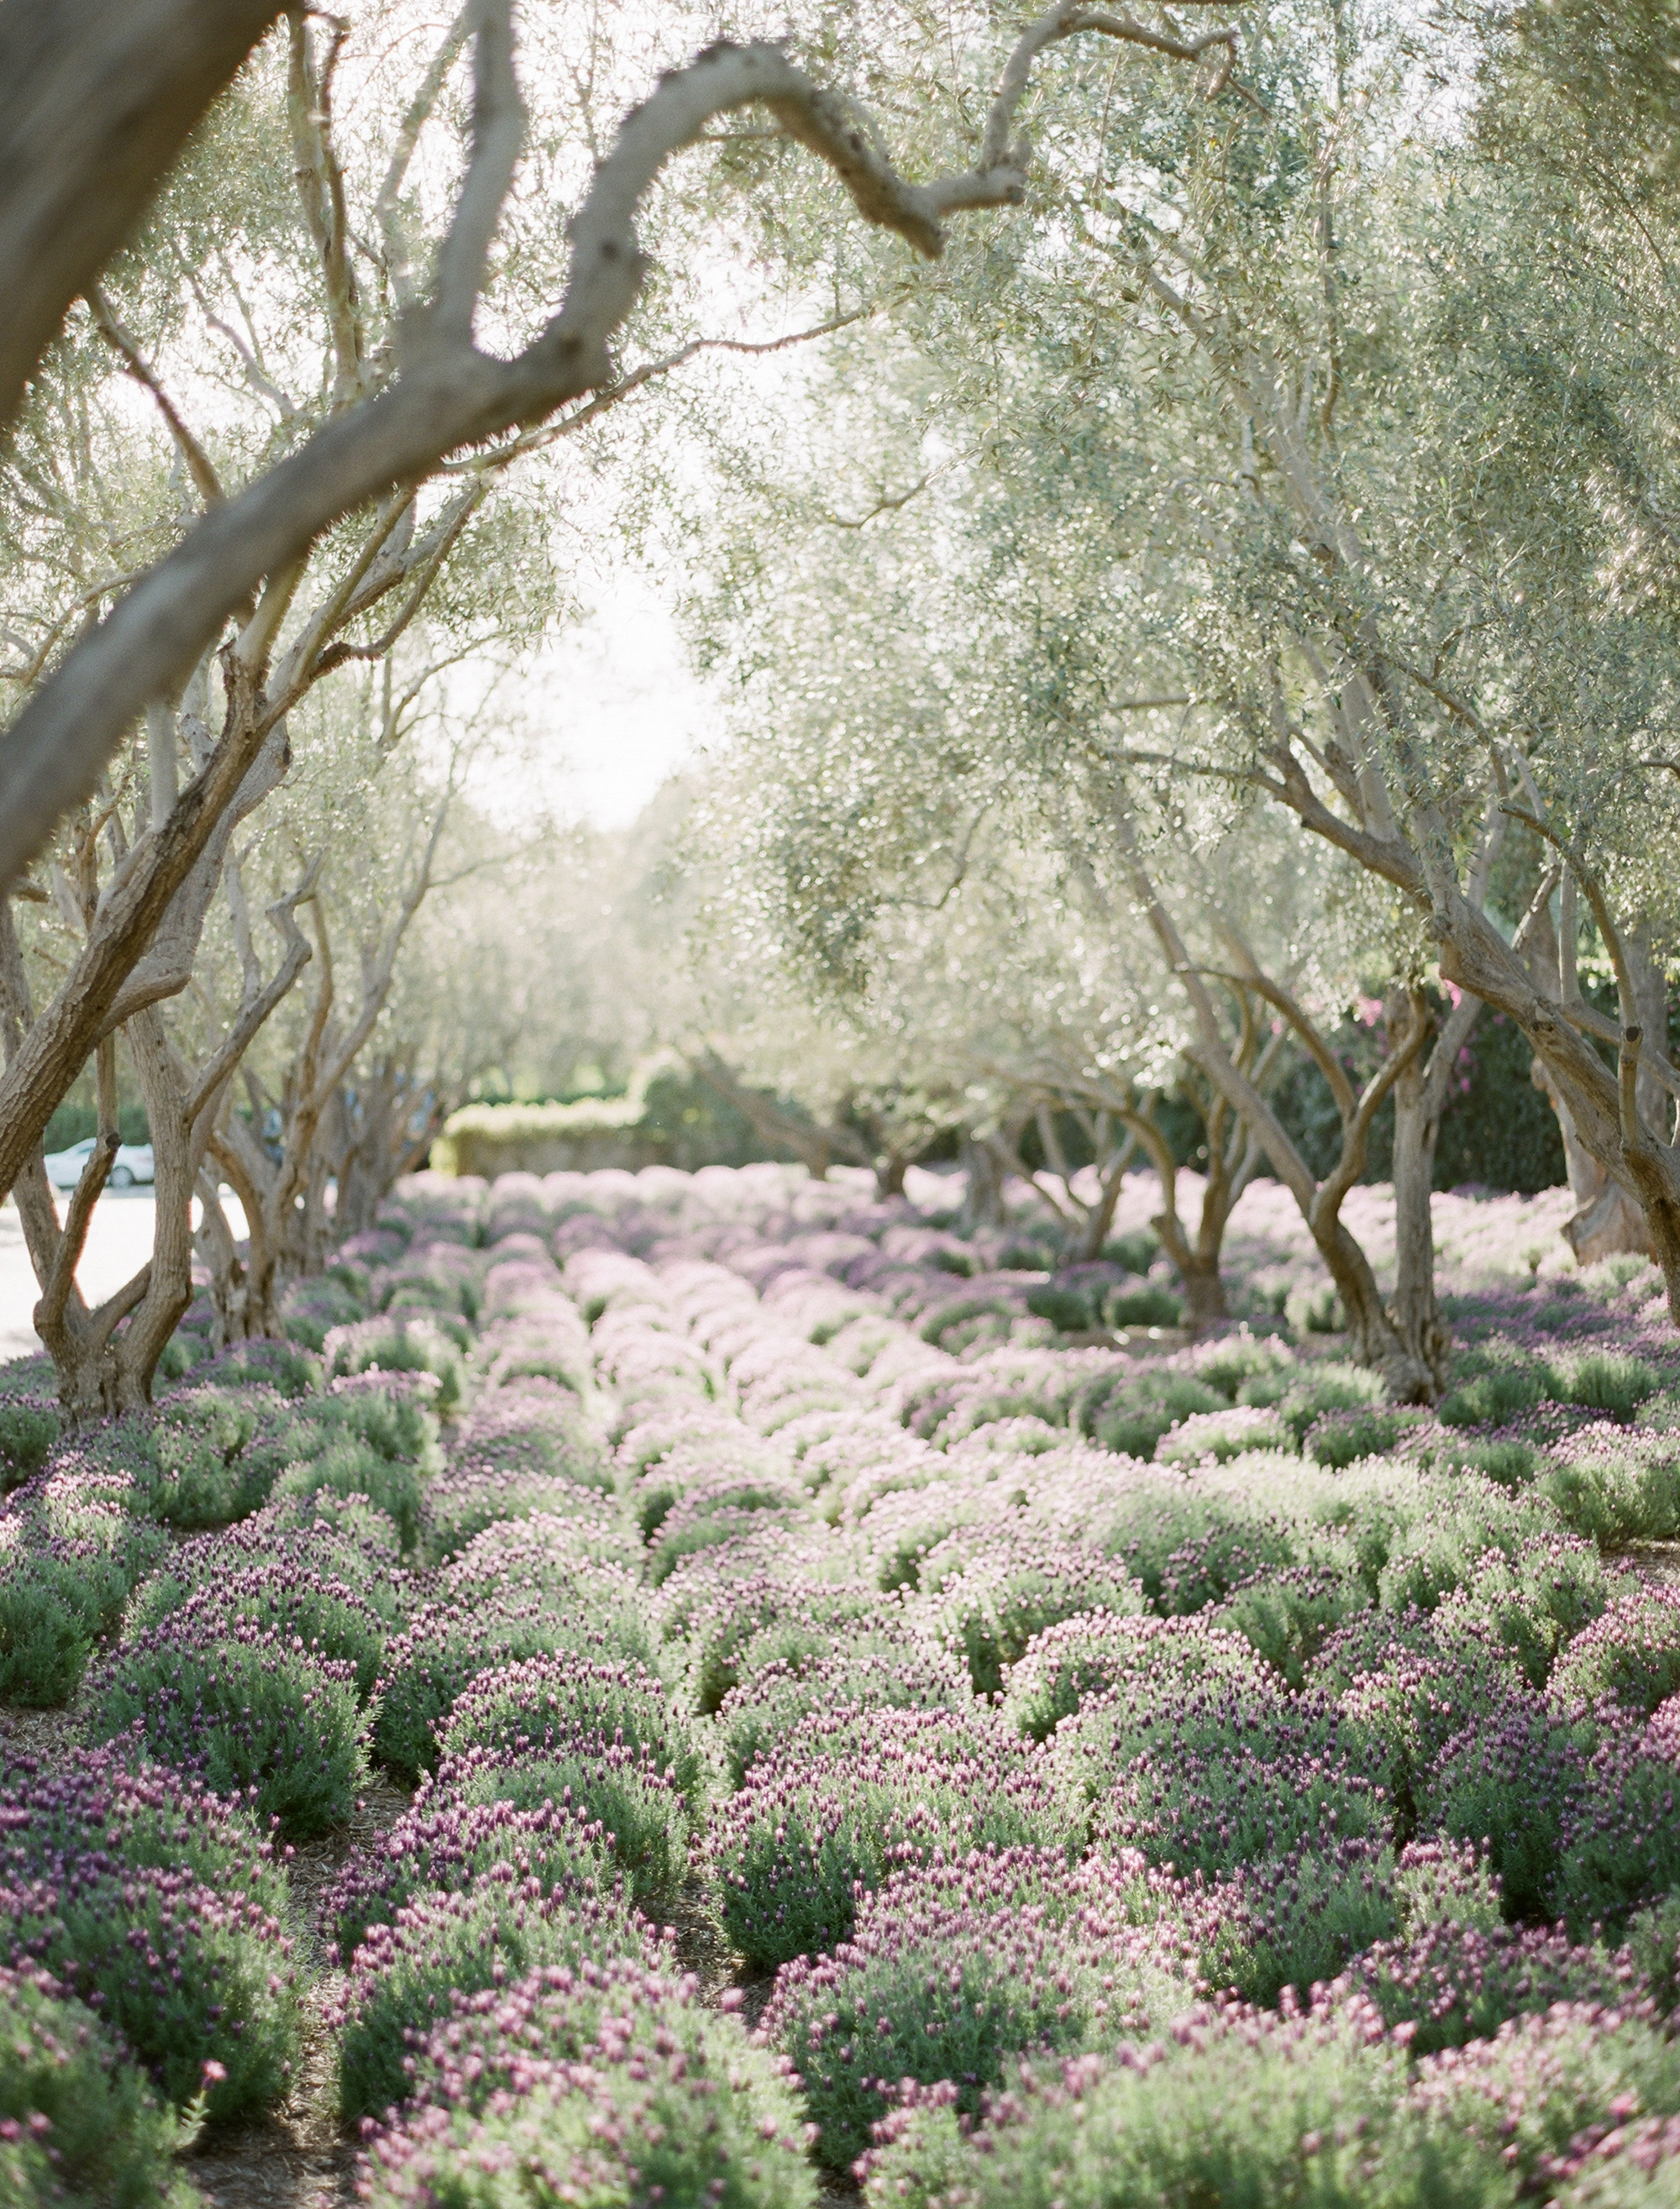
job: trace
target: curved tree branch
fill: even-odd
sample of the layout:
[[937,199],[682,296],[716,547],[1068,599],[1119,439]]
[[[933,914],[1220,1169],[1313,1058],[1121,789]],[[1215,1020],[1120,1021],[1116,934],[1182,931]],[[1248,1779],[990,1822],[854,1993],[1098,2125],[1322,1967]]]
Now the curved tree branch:
[[985,135],[980,166],[915,185],[902,178],[844,103],[811,81],[776,45],[719,44],[671,74],[626,117],[572,225],[569,277],[559,310],[525,351],[509,361],[490,358],[461,336],[461,288],[482,269],[485,204],[510,176],[507,0],[481,0],[477,36],[478,102],[473,152],[443,259],[444,290],[403,325],[396,378],[382,391],[343,407],[296,452],[207,516],[76,645],[0,740],[0,886],[15,878],[68,808],[81,800],[147,701],[179,680],[263,581],[285,575],[334,521],[401,485],[423,479],[451,452],[545,418],[611,381],[611,349],[638,296],[646,265],[635,229],[641,206],[665,165],[720,115],[756,104],[834,172],[865,220],[893,230],[929,257],[942,250],[946,218],[959,210],[1017,205],[1025,196],[1027,148],[1005,143],[1034,54],[1082,31],[1159,47],[1160,38],[1123,20],[1059,5],[1019,41]]

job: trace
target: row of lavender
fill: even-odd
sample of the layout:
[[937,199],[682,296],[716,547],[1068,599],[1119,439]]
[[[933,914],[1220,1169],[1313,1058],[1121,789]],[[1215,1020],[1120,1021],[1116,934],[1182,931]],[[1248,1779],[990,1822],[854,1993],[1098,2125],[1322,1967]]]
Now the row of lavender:
[[[0,2057],[0,2173],[22,2200],[154,2200],[189,2186],[176,2152],[196,2124],[254,2113],[291,2091],[306,1997],[329,2001],[340,2113],[369,2133],[363,2192],[377,2203],[805,2201],[818,2169],[858,2170],[877,2200],[1505,2201],[1680,2201],[1680,2063],[1663,2025],[1677,1998],[1680,1603],[1615,1562],[1629,1543],[1680,1534],[1680,1379],[1636,1318],[1649,1284],[1610,1274],[1464,1303],[1461,1373],[1437,1416],[1391,1409],[1329,1344],[1240,1331],[1199,1345],[1091,1338],[1154,1284],[1135,1233],[1104,1267],[1052,1278],[1022,1239],[977,1248],[911,1213],[774,1169],[443,1183],[422,1177],[291,1310],[293,1345],[196,1360],[190,1326],[159,1417],[63,1442],[19,1368],[0,1417],[14,1490],[0,1514],[0,1686],[9,1700],[73,1703],[75,1747],[7,1773],[0,1802],[0,1904],[10,1935]],[[350,1821],[371,1760],[418,1790],[394,1832],[351,1857],[320,1926],[338,1968],[318,1983],[286,1873],[290,1843]],[[708,1923],[722,1926],[744,1985],[713,2002],[679,1966]]]

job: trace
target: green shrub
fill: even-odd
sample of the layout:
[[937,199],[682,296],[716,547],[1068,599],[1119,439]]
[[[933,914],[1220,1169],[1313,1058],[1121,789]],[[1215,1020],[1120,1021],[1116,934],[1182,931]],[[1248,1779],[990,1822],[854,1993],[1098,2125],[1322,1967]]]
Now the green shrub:
[[196,2194],[172,2162],[183,2136],[178,2122],[158,2106],[139,2072],[120,2054],[92,2011],[64,1994],[46,1973],[0,1968],[0,2198],[18,2209],[189,2209]]
[[557,1653],[545,1652],[480,1673],[462,1692],[438,1732],[441,1749],[452,1757],[479,1749],[500,1756],[525,1755],[556,1748],[603,1749],[616,1741],[647,1756],[690,1803],[698,1803],[703,1761],[663,1682],[635,1662],[594,1659],[570,1648]]
[[1110,1451],[1145,1460],[1151,1458],[1161,1436],[1184,1417],[1219,1409],[1224,1399],[1203,1380],[1184,1374],[1160,1374],[1106,1381],[1101,1396],[1082,1400],[1076,1417],[1081,1430]]
[[1165,1476],[1158,1482],[1142,1483],[1108,1503],[1095,1529],[1104,1550],[1141,1584],[1150,1607],[1165,1616],[1187,1616],[1219,1601],[1255,1573],[1295,1562],[1297,1544],[1288,1528],[1249,1497]]
[[469,1805],[451,1791],[425,1791],[380,1842],[358,1851],[345,1866],[322,1906],[321,1922],[332,1927],[340,1958],[347,1959],[375,1924],[388,1924],[419,1894],[470,1892],[482,1884],[493,1866],[508,1865],[528,1891],[570,1901],[611,1894],[612,1884],[600,1829],[572,1801],[545,1797],[521,1807],[497,1796]]
[[163,1530],[102,1496],[87,1477],[60,1472],[40,1478],[15,1492],[0,1519],[0,1698],[33,1706],[55,1706],[67,1701],[80,1685],[97,1640],[115,1628],[131,1587],[165,1546]]
[[56,1407],[45,1402],[26,1398],[0,1399],[0,1493],[16,1488],[39,1472],[59,1436],[61,1421]]
[[1398,1858],[1388,1846],[1356,1838],[1323,1847],[1310,1843],[1283,1854],[1237,1866],[1228,1883],[1211,1891],[1193,1917],[1207,1923],[1200,1941],[1199,1969],[1208,1983],[1250,2001],[1274,2006],[1286,1988],[1308,1999],[1314,1987],[1334,1979],[1352,1959],[1382,1942],[1404,1942],[1419,1930],[1462,1923],[1486,1927],[1498,1923],[1497,1891],[1473,1851],[1454,1851],[1437,1845],[1407,1849]]
[[367,1701],[378,1675],[385,1640],[384,1621],[357,1591],[324,1568],[326,1561],[306,1543],[284,1545],[259,1563],[236,1551],[220,1559],[213,1554],[192,1561],[190,1581],[171,1568],[155,1575],[138,1590],[125,1622],[124,1640],[132,1643],[167,1622],[215,1634],[235,1618],[286,1641],[295,1637],[310,1654],[341,1661],[352,1669],[359,1700]]
[[1648,1718],[1666,1699],[1680,1692],[1680,1590],[1667,1583],[1637,1589],[1616,1597],[1596,1620],[1568,1643],[1551,1673],[1551,1689],[1554,1700],[1565,1710],[1587,1710],[1606,1696],[1641,1718]]
[[1466,2046],[1421,2081],[1418,2098],[1431,2116],[1450,2127],[1471,2146],[1504,2161],[1520,2200],[1556,2198],[1556,2170],[1571,2152],[1588,2151],[1620,2116],[1671,2116],[1680,2110],[1680,2048],[1633,2005],[1608,2011],[1588,2004],[1560,2006],[1543,2015],[1523,2017],[1491,2039]]
[[975,1556],[916,1607],[918,1622],[931,1639],[965,1664],[975,1694],[990,1696],[1002,1693],[1006,1676],[1035,1636],[1060,1620],[1099,1610],[1116,1616],[1142,1612],[1142,1590],[1123,1569],[1074,1545],[1030,1544],[1018,1536]]
[[1612,1547],[1637,1540],[1665,1540],[1680,1537],[1680,1444],[1673,1436],[1594,1425],[1553,1446],[1536,1482],[1537,1490],[1552,1502],[1570,1531]]
[[1107,2044],[1167,2025],[1189,2005],[1191,1983],[1166,1960],[1165,1944],[1114,1912],[1085,1910],[1060,1856],[1015,1850],[895,1876],[863,1906],[855,1938],[824,1958],[798,1957],[781,1970],[760,2031],[792,2060],[819,2132],[816,2156],[832,2171],[849,2170],[902,2080],[954,2082],[960,2110],[978,2116],[986,2088],[998,2085],[1011,2058]]
[[1026,1297],[1027,1308],[1033,1315],[1045,1319],[1060,1332],[1076,1333],[1091,1330],[1098,1322],[1098,1315],[1089,1297],[1082,1291],[1051,1282],[1030,1287]]
[[1340,1571],[1316,1564],[1284,1568],[1243,1580],[1210,1616],[1210,1622],[1242,1636],[1264,1662],[1298,1690],[1328,1638],[1356,1615],[1370,1609],[1370,1597],[1350,1560]]
[[1548,1367],[1534,1361],[1521,1363],[1490,1364],[1449,1388],[1438,1406],[1437,1416],[1445,1425],[1459,1427],[1504,1424],[1547,1396],[1559,1393],[1557,1376]]
[[1333,1333],[1343,1331],[1347,1324],[1342,1303],[1333,1285],[1325,1283],[1299,1285],[1287,1292],[1282,1311],[1291,1327],[1299,1333]]
[[333,1329],[366,1317],[365,1302],[346,1283],[329,1275],[321,1275],[297,1284],[287,1291],[281,1303],[281,1323],[287,1337],[316,1354],[322,1350],[327,1334]]
[[[748,2039],[736,2019],[705,2007],[693,1985],[629,1971],[585,1978],[557,1967],[497,1995],[490,2015],[461,2003],[452,2021],[418,2051],[418,2105],[373,2145],[364,2196],[375,2209],[426,2209],[443,2203],[486,2209],[513,2198],[501,2189],[501,2175],[511,2173],[528,2202],[522,2175],[539,2173],[548,2200],[588,2205],[659,2205],[659,2209],[812,2209],[816,2183],[804,2152],[800,2106],[785,2064]],[[502,2029],[505,2020],[517,2037],[515,2060]]]
[[1050,1627],[1032,1642],[1011,1673],[1002,1707],[1006,1720],[1034,1741],[1052,1736],[1061,1721],[1125,1680],[1254,1679],[1254,1654],[1246,1641],[1209,1623],[1205,1614],[1192,1619],[1133,1618],[1097,1611]]
[[266,1501],[277,1469],[263,1453],[246,1454],[256,1430],[262,1400],[209,1386],[164,1397],[151,1417],[129,1417],[96,1431],[87,1447],[87,1456],[131,1472],[136,1508],[178,1531],[189,1532],[223,1526],[245,1516]]
[[1160,1246],[1158,1238],[1152,1233],[1143,1229],[1110,1237],[1103,1245],[1101,1255],[1105,1261],[1117,1265],[1129,1273],[1140,1275],[1146,1274],[1159,1252]]
[[1176,1327],[1181,1322],[1183,1309],[1181,1300],[1162,1284],[1145,1284],[1135,1288],[1115,1289],[1103,1300],[1102,1316],[1105,1324],[1117,1330],[1135,1327]]
[[1580,1786],[1563,1803],[1557,1858],[1547,1894],[1551,1911],[1563,1917],[1577,1940],[1595,1936],[1599,1928],[1620,1928],[1637,1909],[1657,1902],[1680,1887],[1680,1820],[1676,1817],[1676,1730],[1671,1714],[1664,1714],[1637,1735],[1623,1724],[1608,1727],[1588,1762]]
[[437,1729],[460,1695],[480,1673],[539,1653],[575,1646],[578,1630],[545,1604],[516,1598],[485,1602],[465,1611],[446,1605],[429,1605],[415,1614],[405,1632],[388,1643],[375,1712],[374,1752],[396,1775],[411,1782],[437,1762]]
[[1263,1408],[1277,1401],[1302,1369],[1297,1352],[1280,1340],[1253,1335],[1246,1325],[1196,1351],[1194,1369],[1197,1377],[1217,1390],[1226,1401],[1252,1403]]
[[627,1911],[610,1901],[584,1900],[575,1906],[524,1895],[512,1866],[491,1865],[472,1890],[459,1893],[421,1893],[388,1924],[374,1925],[350,1962],[346,1989],[334,2022],[341,2026],[337,2056],[339,2109],[345,2122],[378,2115],[402,2099],[409,2089],[405,2059],[412,2043],[448,2019],[454,1999],[548,1966],[570,1967],[644,1950],[644,1936]]
[[617,1743],[599,1748],[543,1750],[527,1756],[455,1759],[438,1773],[438,1792],[451,1791],[464,1807],[505,1802],[521,1810],[536,1810],[545,1803],[571,1803],[602,1830],[602,1840],[638,1909],[651,1914],[673,1909],[687,1879],[689,1820],[683,1796],[652,1757]]
[[1379,1376],[1364,1368],[1337,1361],[1308,1365],[1276,1403],[1276,1411],[1298,1448],[1310,1428],[1328,1412],[1370,1411],[1382,1403],[1383,1387]]
[[1071,1824],[1033,1753],[984,1714],[912,1709],[816,1713],[798,1735],[755,1761],[738,1793],[715,1807],[709,1841],[726,1932],[749,1960],[763,1968],[831,1947],[851,1934],[859,1893],[879,1885],[890,1868],[978,1848],[1064,1845]]
[[1606,1412],[1619,1419],[1630,1420],[1641,1405],[1659,1390],[1659,1375],[1642,1359],[1629,1354],[1589,1351],[1563,1360],[1560,1369],[1563,1400]]
[[1378,1600],[1384,1609],[1430,1610],[1478,1570],[1490,1550],[1514,1559],[1530,1541],[1544,1541],[1559,1532],[1554,1508],[1531,1492],[1513,1497],[1484,1476],[1466,1472],[1450,1483],[1438,1485],[1424,1508],[1397,1530],[1378,1579]]
[[409,1460],[388,1459],[365,1442],[347,1436],[326,1446],[317,1456],[292,1465],[275,1484],[276,1499],[304,1502],[325,1491],[344,1497],[364,1497],[385,1514],[395,1528],[404,1556],[412,1556],[419,1546],[423,1527],[425,1492],[419,1467]]
[[294,1408],[294,1422],[288,1434],[289,1445],[293,1457],[314,1457],[332,1441],[348,1436],[364,1442],[390,1462],[408,1461],[426,1474],[437,1472],[443,1462],[437,1418],[425,1403],[400,1387],[391,1391],[364,1384],[345,1387]]
[[1394,1449],[1406,1433],[1426,1422],[1430,1414],[1415,1406],[1362,1406],[1322,1410],[1301,1434],[1300,1447],[1309,1459],[1328,1468],[1339,1470],[1363,1459],[1384,1455]]
[[1532,1484],[1538,1461],[1535,1448],[1513,1438],[1499,1440],[1464,1440],[1445,1445],[1433,1454],[1436,1465],[1448,1472],[1472,1469],[1513,1494]]
[[1094,1843],[1138,1849],[1148,1861],[1218,1875],[1245,1862],[1344,1839],[1387,1839],[1389,1812],[1383,1792],[1362,1769],[1361,1743],[1328,1699],[1312,1694],[1292,1697],[1251,1658],[1248,1676],[1134,1676],[1086,1705],[1057,1731],[1047,1763],[1070,1816],[1086,1823]]
[[1479,1703],[1465,1730],[1448,1742],[1435,1765],[1415,1781],[1422,1829],[1489,1848],[1491,1868],[1500,1881],[1507,1914],[1514,1918],[1533,1920],[1554,1917],[1555,1879],[1566,1822],[1585,1797],[1587,1756],[1579,1733],[1557,1714],[1526,1698],[1514,1697],[1503,1702]]
[[1577,1945],[1556,1928],[1511,1928],[1497,1923],[1496,1897],[1491,1923],[1484,1917],[1424,1920],[1409,1937],[1380,1941],[1352,1962],[1331,1995],[1334,2000],[1348,1994],[1373,2002],[1387,2025],[1410,2028],[1412,2054],[1421,2056],[1491,2037],[1511,2019],[1549,2010],[1554,2003],[1591,2003],[1610,2010],[1629,2000],[1627,1967],[1600,1944]]
[[323,1832],[348,1820],[366,1771],[362,1723],[353,1668],[340,1660],[316,1656],[288,1635],[236,1616],[221,1617],[190,1607],[112,1652],[91,1681],[87,1730],[97,1743],[131,1737],[165,1763],[200,1771],[216,1792],[242,1794],[264,1820],[274,1815],[294,1838]]
[[370,1372],[429,1372],[437,1376],[437,1407],[446,1411],[461,1399],[467,1372],[461,1345],[443,1330],[438,1315],[399,1312],[333,1328],[325,1338],[322,1351],[328,1378],[353,1376]]
[[1253,1450],[1287,1451],[1293,1448],[1293,1437],[1274,1409],[1235,1405],[1189,1417],[1159,1439],[1154,1453],[1155,1463],[1189,1469],[1211,1460],[1220,1465]]
[[968,2209],[1506,2209],[1513,2191],[1497,2151],[1467,2141],[1461,2128],[1418,2111],[1409,2097],[1410,2069],[1402,2049],[1338,2019],[1279,2020],[1263,2016],[1225,2029],[1213,2020],[1153,2049],[1148,2061],[1123,2063],[1088,2059],[1067,2069],[1022,2070],[985,2123],[968,2134],[958,2125],[955,2088],[935,2089],[885,2120],[882,2138],[864,2164],[868,2209],[930,2209],[954,2201]]
[[0,1905],[13,1959],[35,1961],[92,2007],[178,2108],[192,2104],[207,2085],[206,2062],[220,2065],[222,2076],[208,2082],[208,2112],[218,2120],[250,2114],[282,2096],[300,2049],[298,1996],[280,1917],[287,1911],[286,1877],[244,1815],[172,1771],[144,1765],[129,1772],[113,1753],[95,1751],[42,1773],[15,1767],[0,1795]]
[[780,1659],[758,1667],[726,1698],[718,1713],[715,1734],[725,1785],[731,1792],[739,1787],[757,1755],[795,1737],[810,1713],[851,1708],[963,1708],[970,1700],[970,1684],[960,1666],[941,1652],[918,1647],[902,1637],[857,1635],[813,1661]]
[[1496,1550],[1484,1556],[1441,1606],[1445,1622],[1461,1618],[1515,1661],[1532,1688],[1543,1686],[1562,1647],[1605,1610],[1611,1592],[1595,1546],[1571,1536],[1556,1535],[1524,1543],[1514,1556]]

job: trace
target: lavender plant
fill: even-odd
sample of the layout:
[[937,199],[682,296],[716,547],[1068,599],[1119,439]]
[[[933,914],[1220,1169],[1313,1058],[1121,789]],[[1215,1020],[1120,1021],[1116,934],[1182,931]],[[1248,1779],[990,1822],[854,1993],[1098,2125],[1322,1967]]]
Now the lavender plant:
[[188,1605],[159,1626],[120,1646],[98,1667],[89,1683],[87,1730],[93,1742],[118,1741],[184,1770],[199,1772],[215,1791],[241,1797],[296,1838],[323,1832],[349,1818],[366,1768],[363,1720],[352,1666],[340,1659],[312,1654],[295,1636],[238,1615],[217,1616],[212,1605]]
[[763,1967],[831,1947],[851,1933],[859,1892],[878,1886],[892,1869],[978,1846],[1062,1845],[1071,1821],[1033,1755],[1008,1730],[983,1712],[852,1708],[813,1715],[792,1740],[755,1761],[738,1792],[714,1809],[708,1853],[720,1886],[722,1918],[731,1938],[749,1960]]
[[[431,2209],[434,2204],[490,2201],[503,2176],[522,2188],[527,2177],[556,2201],[648,2201],[671,2209],[807,2209],[815,2198],[798,2102],[781,2064],[748,2043],[732,2018],[704,2010],[691,1983],[642,1971],[587,1977],[556,1968],[498,1996],[496,2025],[487,2033],[468,2005],[418,2054],[418,2092],[413,2107],[375,2138],[364,2166],[364,2194],[380,2209]],[[503,2024],[517,2051],[511,2062]]]
[[0,2197],[22,2209],[190,2209],[196,2194],[173,2161],[183,2128],[158,2104],[139,2072],[124,2058],[91,2010],[67,1995],[49,1974],[26,1967],[18,1971],[0,1967]]
[[346,1983],[332,2019],[338,2030],[337,2072],[339,2109],[346,2120],[379,2116],[407,2096],[412,2072],[412,2051],[449,2015],[455,1998],[522,1977],[532,1971],[624,1955],[652,1965],[657,1959],[647,1930],[623,1905],[607,1898],[569,1899],[564,1889],[548,1893],[503,1860],[488,1864],[472,1887],[461,1893],[422,1891],[388,1923],[376,1923],[349,1960]]

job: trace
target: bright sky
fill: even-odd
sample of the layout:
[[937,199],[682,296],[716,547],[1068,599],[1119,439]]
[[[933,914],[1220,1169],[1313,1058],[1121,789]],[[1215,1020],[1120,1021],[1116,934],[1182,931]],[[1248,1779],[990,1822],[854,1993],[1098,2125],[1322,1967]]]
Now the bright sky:
[[535,755],[536,802],[563,817],[581,818],[600,828],[617,828],[630,822],[669,776],[683,766],[699,746],[717,741],[721,724],[715,700],[692,673],[673,621],[656,587],[642,573],[627,565],[597,587],[593,618],[556,640],[533,666],[525,701]]

